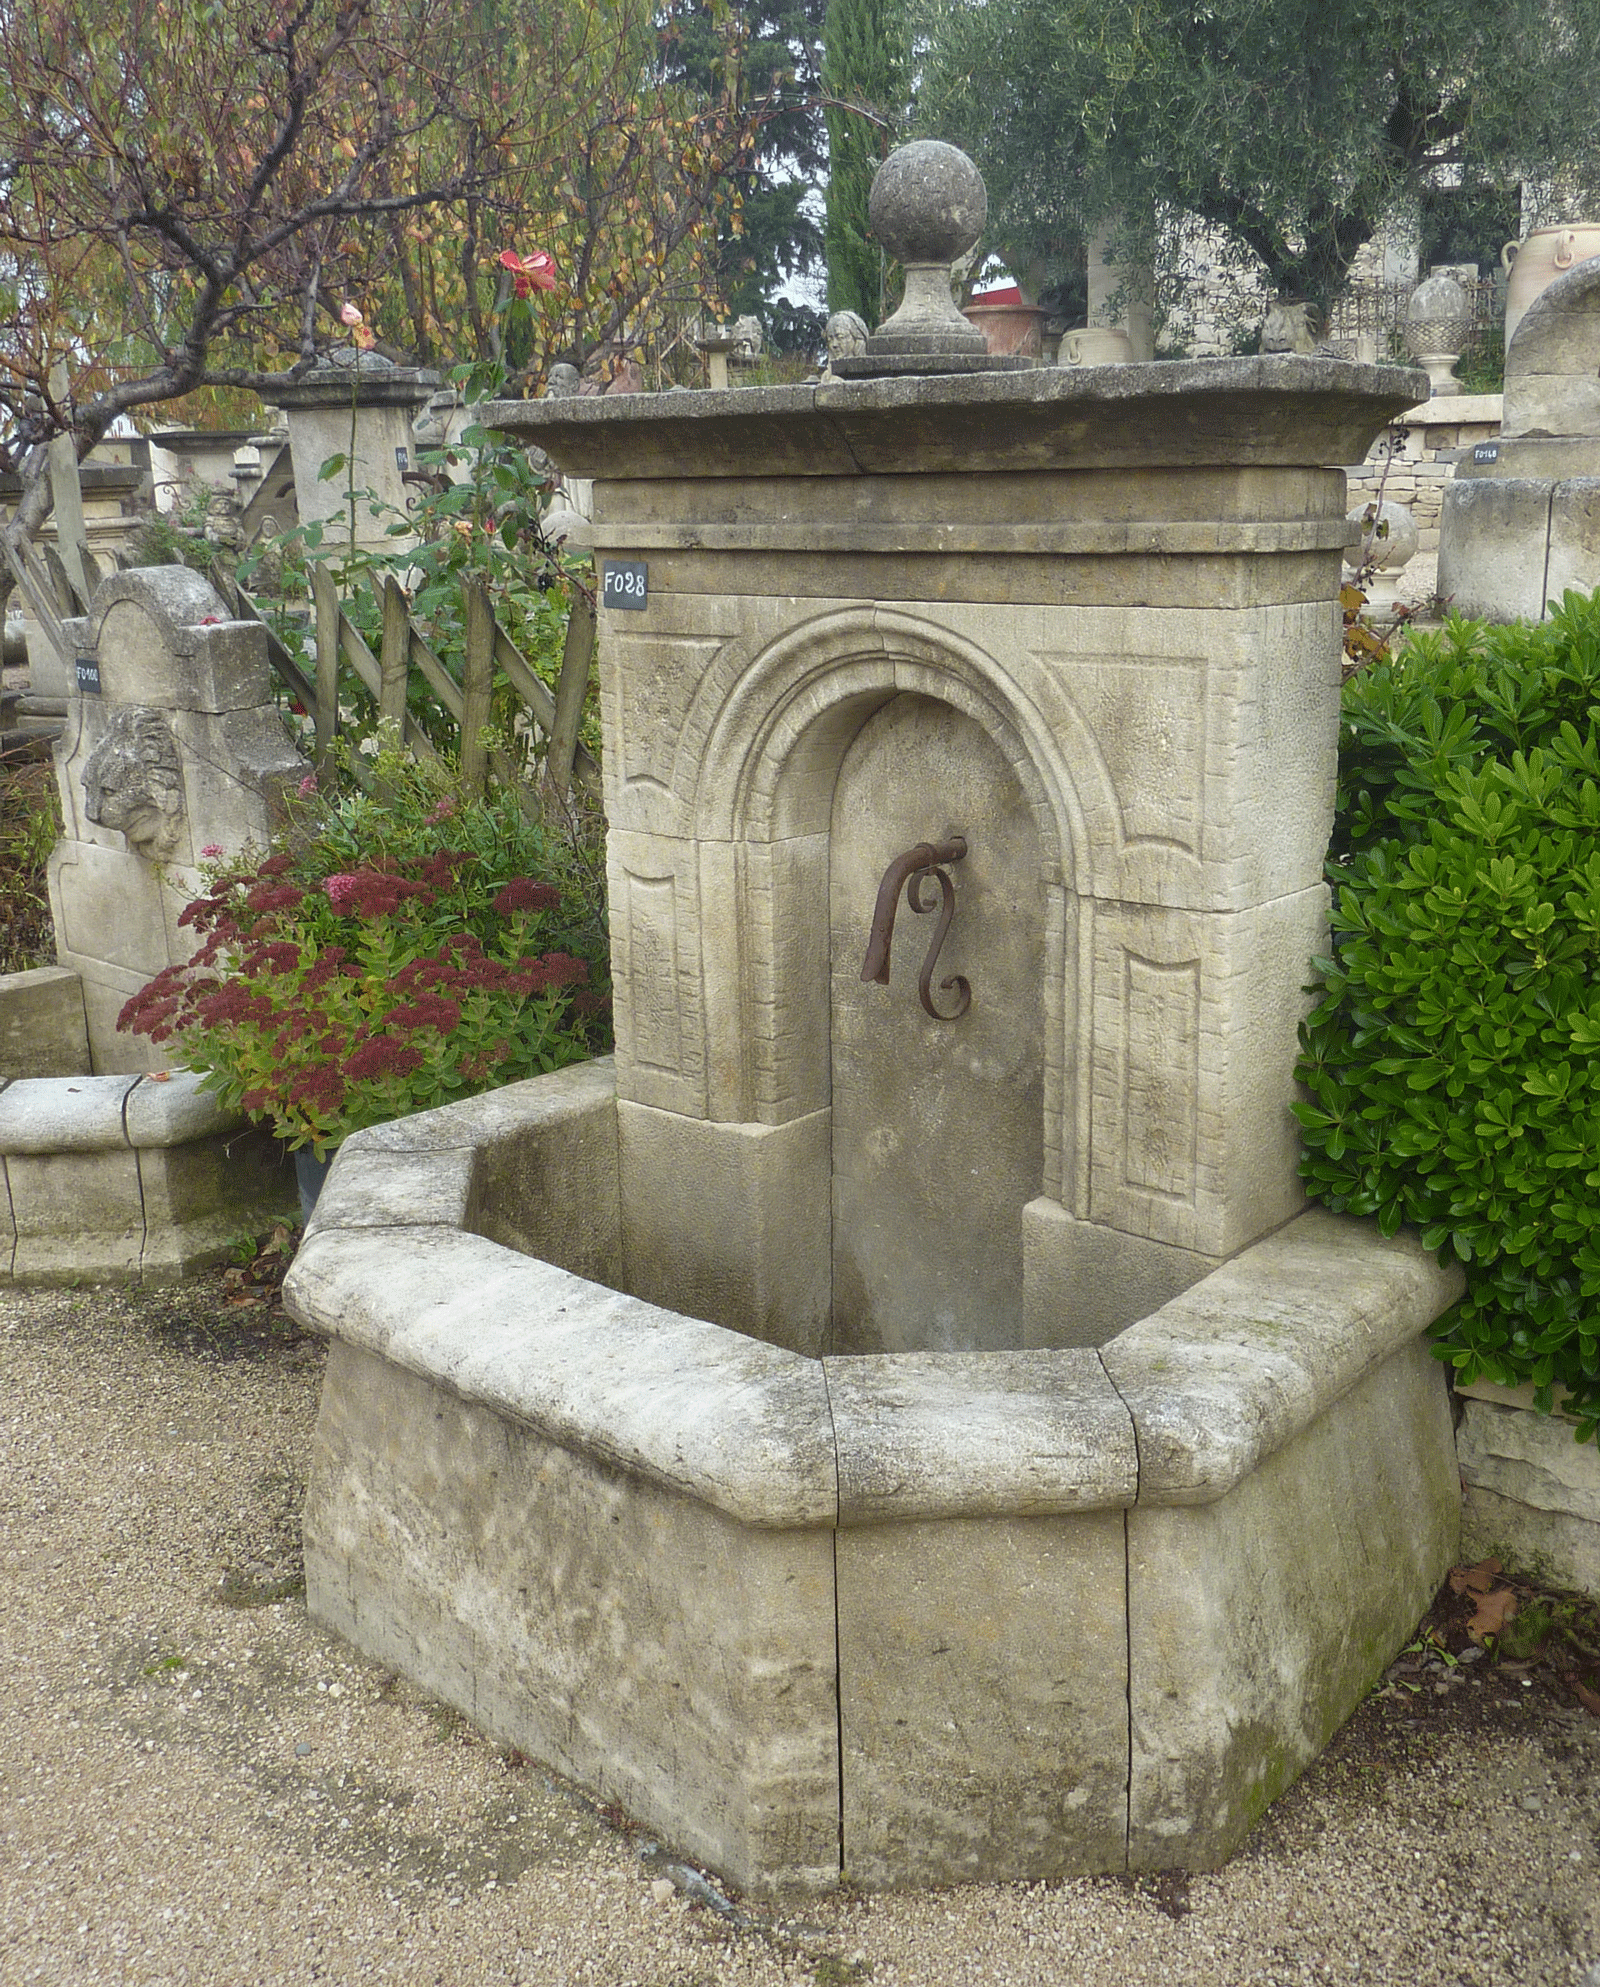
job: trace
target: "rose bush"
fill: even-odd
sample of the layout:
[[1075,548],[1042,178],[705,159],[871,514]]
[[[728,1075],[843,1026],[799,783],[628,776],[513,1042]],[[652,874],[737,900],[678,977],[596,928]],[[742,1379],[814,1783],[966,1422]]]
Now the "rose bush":
[[118,1026],[171,1046],[175,1062],[206,1074],[204,1086],[256,1119],[268,1119],[291,1147],[310,1145],[318,1157],[354,1130],[562,1066],[608,1047],[603,892],[579,853],[524,817],[513,794],[467,801],[445,776],[385,751],[378,760],[376,790],[323,801],[309,779],[290,830],[271,851],[205,864],[208,887],[181,915],[201,940],[190,962],[161,972],[124,1006]]

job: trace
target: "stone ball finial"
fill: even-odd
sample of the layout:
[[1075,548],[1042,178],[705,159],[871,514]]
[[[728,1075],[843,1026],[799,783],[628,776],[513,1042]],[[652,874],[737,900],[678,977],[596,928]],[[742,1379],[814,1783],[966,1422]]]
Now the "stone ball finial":
[[972,160],[956,147],[937,140],[918,140],[895,149],[878,169],[869,194],[869,221],[874,235],[888,253],[903,264],[951,264],[975,245],[987,220],[987,196],[983,180]]

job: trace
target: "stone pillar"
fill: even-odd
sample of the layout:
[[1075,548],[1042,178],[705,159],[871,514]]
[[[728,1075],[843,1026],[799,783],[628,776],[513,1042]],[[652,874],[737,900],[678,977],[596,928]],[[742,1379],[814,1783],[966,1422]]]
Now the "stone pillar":
[[1102,224],[1090,238],[1088,249],[1088,325],[1092,328],[1119,328],[1127,331],[1133,361],[1148,361],[1154,358],[1153,312],[1154,272],[1145,264],[1110,259],[1112,243],[1122,223],[1115,215]]
[[119,573],[99,587],[90,617],[67,625],[78,644],[77,678],[55,759],[65,827],[48,865],[58,961],[82,979],[92,1067],[97,1075],[165,1068],[169,1059],[158,1044],[115,1030],[119,1010],[156,972],[191,955],[197,937],[176,922],[185,902],[198,892],[201,851],[263,846],[282,815],[282,791],[309,771],[293,748],[271,699],[265,630],[257,623],[228,621],[224,604],[206,580],[186,567],[157,567]]
[[[374,353],[339,352],[332,360],[278,386],[270,399],[287,413],[300,523],[324,522],[327,546],[336,550],[348,525],[350,470],[320,481],[321,466],[336,455],[351,456],[354,432],[355,537],[358,545],[393,551],[405,547],[406,539],[387,536],[394,512],[403,512],[412,492],[402,479],[414,466],[413,414],[426,405],[441,383],[437,372],[397,367]],[[387,512],[374,519],[370,502],[358,494],[370,488],[382,502]]]

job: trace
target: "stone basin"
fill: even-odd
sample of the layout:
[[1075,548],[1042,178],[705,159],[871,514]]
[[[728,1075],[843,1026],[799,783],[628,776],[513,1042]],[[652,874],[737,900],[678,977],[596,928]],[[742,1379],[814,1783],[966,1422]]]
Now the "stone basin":
[[1324,1744],[1409,1635],[1455,1553],[1459,1498],[1445,1379],[1421,1335],[1461,1288],[1413,1239],[1319,1211],[1305,1212],[1098,1348],[807,1357],[623,1293],[615,1073],[601,1061],[354,1136],[342,1149],[285,1289],[290,1312],[333,1338],[304,1525],[310,1610],[372,1657],[423,1683],[490,1733],[568,1774],[746,1889],[907,1885],[1220,1864]]

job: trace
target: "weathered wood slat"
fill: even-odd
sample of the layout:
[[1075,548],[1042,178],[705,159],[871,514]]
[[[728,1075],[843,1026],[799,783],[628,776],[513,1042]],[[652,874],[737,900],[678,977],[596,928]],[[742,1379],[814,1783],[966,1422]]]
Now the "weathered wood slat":
[[546,773],[562,794],[570,790],[578,744],[578,734],[588,688],[596,619],[587,597],[575,591],[571,607],[555,701],[555,714],[546,761]]
[[[496,663],[503,669],[512,685],[547,736],[554,734],[556,719],[555,698],[509,636],[497,623],[494,654]],[[581,745],[576,748],[573,761],[573,775],[587,787],[598,786],[599,769],[591,754]]]
[[462,716],[463,701],[460,687],[422,635],[413,625],[410,635],[410,655],[412,663],[418,667],[451,716],[459,724]]
[[480,582],[469,581],[464,584],[466,634],[463,671],[460,762],[463,782],[468,793],[476,798],[484,792],[488,770],[488,750],[482,736],[492,717],[493,674],[499,629],[487,591]]

